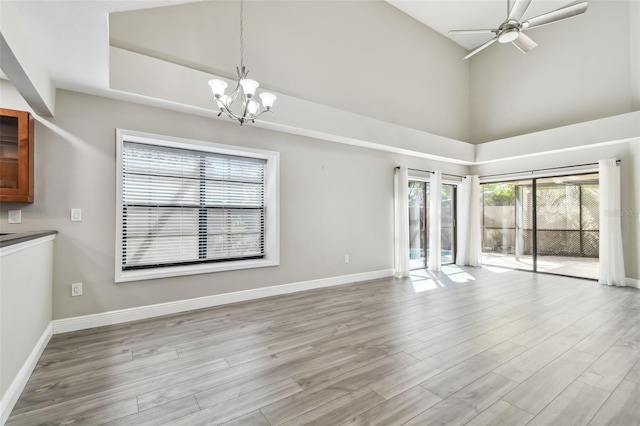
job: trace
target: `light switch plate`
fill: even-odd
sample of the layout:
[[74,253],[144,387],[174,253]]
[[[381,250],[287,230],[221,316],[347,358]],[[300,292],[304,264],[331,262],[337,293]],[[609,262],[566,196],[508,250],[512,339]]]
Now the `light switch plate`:
[[11,224],[20,224],[21,222],[21,210],[9,210],[8,213],[8,223]]
[[82,209],[76,208],[72,208],[71,211],[71,221],[76,222],[82,221]]

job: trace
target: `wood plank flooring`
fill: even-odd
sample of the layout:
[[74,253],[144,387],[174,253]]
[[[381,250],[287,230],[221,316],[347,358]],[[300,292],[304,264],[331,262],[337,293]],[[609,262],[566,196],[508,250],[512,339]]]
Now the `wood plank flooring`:
[[461,268],[446,265],[442,273],[418,272],[410,279],[386,279],[315,290],[54,336],[50,341],[6,425],[252,425],[489,425],[639,425],[640,415],[640,290],[608,287],[584,280],[491,268]]

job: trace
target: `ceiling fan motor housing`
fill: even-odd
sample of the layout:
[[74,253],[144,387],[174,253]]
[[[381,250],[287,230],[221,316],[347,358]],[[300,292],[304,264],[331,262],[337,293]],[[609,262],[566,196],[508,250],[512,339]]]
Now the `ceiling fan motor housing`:
[[520,25],[515,21],[509,21],[504,23],[500,26],[499,31],[497,36],[498,42],[503,43],[507,43],[511,42],[516,39],[517,39],[520,34]]

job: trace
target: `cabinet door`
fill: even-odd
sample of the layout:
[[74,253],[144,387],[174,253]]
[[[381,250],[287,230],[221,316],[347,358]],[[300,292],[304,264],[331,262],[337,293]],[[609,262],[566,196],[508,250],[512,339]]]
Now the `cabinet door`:
[[0,202],[33,202],[33,125],[33,120],[28,112],[0,108]]

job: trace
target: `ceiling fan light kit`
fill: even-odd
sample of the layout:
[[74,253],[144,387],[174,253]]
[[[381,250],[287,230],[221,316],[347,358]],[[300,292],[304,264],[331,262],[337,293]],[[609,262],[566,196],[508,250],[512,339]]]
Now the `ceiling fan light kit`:
[[497,36],[498,42],[503,43],[507,43],[511,42],[516,39],[517,39],[520,34],[520,31],[517,26],[511,26],[510,28],[500,31]]
[[527,53],[538,45],[522,31],[553,23],[579,15],[585,12],[588,6],[586,1],[573,3],[553,11],[522,21],[523,18],[530,5],[532,0],[515,0],[512,5],[511,0],[507,0],[507,19],[496,29],[452,30],[448,34],[477,34],[494,33],[494,38],[477,47],[461,59],[467,59],[489,46],[497,41],[502,44],[510,42],[523,53]]

